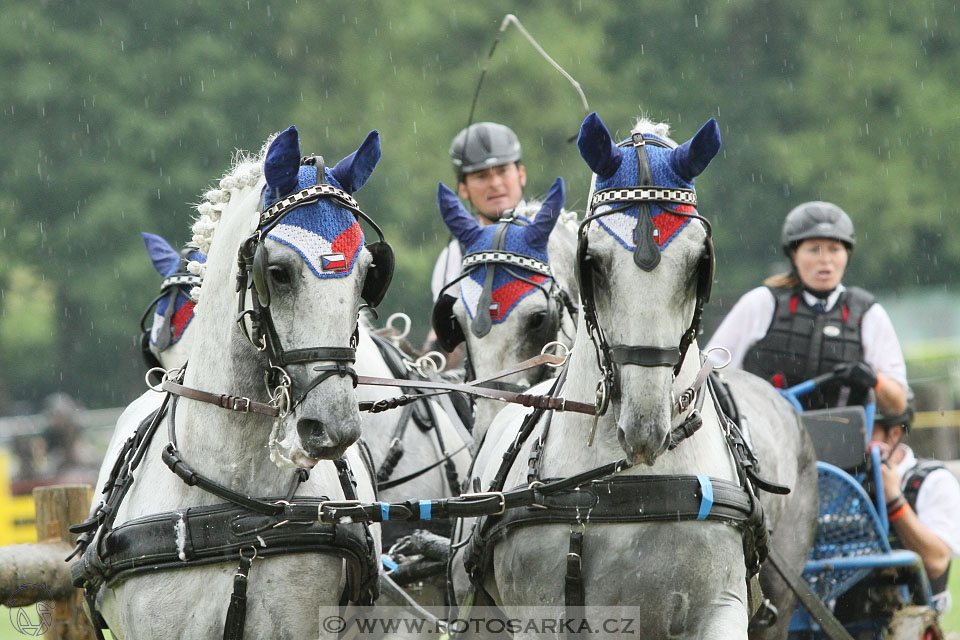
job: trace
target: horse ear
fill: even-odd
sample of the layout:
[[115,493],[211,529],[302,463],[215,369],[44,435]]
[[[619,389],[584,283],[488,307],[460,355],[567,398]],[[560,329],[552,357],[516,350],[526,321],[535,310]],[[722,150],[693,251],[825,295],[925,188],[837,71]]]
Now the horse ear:
[[174,274],[179,266],[180,258],[179,253],[174,250],[165,239],[157,235],[145,232],[141,234],[146,246],[147,251],[155,268],[160,275],[165,277]]
[[561,213],[565,200],[565,184],[562,177],[558,177],[549,190],[542,206],[531,224],[524,228],[524,237],[528,245],[534,248],[542,248],[546,247],[550,235]]
[[469,247],[480,233],[481,227],[471,214],[465,208],[458,197],[451,189],[441,182],[438,186],[437,201],[441,216],[453,236],[466,246]]
[[718,124],[715,119],[711,117],[691,139],[674,149],[670,156],[670,165],[679,177],[690,182],[704,171],[721,147],[721,138]]
[[621,149],[617,147],[606,127],[597,114],[593,112],[586,117],[582,124],[577,143],[581,155],[590,168],[601,179],[609,178],[618,170],[622,161]]
[[381,150],[378,130],[373,130],[367,136],[358,149],[340,161],[331,171],[333,176],[347,192],[352,193],[360,189],[371,175],[381,156]]
[[292,192],[297,185],[301,154],[300,149],[298,132],[295,126],[291,126],[277,135],[270,145],[264,163],[264,173],[269,189],[268,197],[278,199]]

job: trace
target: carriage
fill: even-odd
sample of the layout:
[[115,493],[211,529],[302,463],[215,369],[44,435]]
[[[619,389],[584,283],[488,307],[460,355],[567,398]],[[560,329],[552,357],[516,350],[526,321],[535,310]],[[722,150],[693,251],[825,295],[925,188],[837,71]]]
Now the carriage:
[[[871,399],[866,405],[804,411],[797,398],[834,379],[835,374],[827,373],[781,391],[799,412],[816,449],[819,493],[816,537],[802,576],[812,591],[823,602],[833,604],[834,612],[850,635],[859,639],[886,638],[932,640],[941,637],[932,600],[930,584],[919,556],[911,550],[891,548],[890,529],[884,499],[880,451],[869,447],[874,422],[875,406]],[[831,637],[805,607],[799,605],[790,621],[791,638],[818,638]]]

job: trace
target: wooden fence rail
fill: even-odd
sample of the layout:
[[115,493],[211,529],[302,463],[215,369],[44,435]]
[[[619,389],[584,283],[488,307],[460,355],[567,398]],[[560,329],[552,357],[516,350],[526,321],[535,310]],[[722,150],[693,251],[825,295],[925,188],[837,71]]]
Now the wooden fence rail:
[[32,631],[38,626],[43,629],[47,640],[95,640],[95,634],[87,619],[82,607],[82,592],[72,587],[68,563],[63,560],[74,547],[76,537],[68,531],[69,524],[86,520],[92,499],[92,488],[86,485],[62,485],[35,488],[33,494],[36,511],[36,527],[38,543],[14,545],[0,547],[0,603],[10,607],[24,607],[36,604],[36,611],[25,611],[20,618],[33,626]]

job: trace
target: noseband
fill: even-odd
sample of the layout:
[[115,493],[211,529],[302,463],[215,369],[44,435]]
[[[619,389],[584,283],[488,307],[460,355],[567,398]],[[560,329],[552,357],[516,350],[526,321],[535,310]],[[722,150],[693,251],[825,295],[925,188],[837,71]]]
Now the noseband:
[[[598,416],[606,412],[612,392],[621,390],[616,365],[631,365],[647,367],[673,367],[674,378],[679,375],[686,352],[699,330],[704,305],[709,300],[713,277],[714,259],[711,224],[697,213],[686,213],[667,207],[665,203],[696,206],[697,198],[694,189],[654,186],[646,145],[671,148],[657,138],[645,138],[641,133],[634,133],[631,140],[620,145],[632,144],[637,154],[638,162],[638,187],[601,189],[592,195],[589,207],[589,215],[579,224],[576,270],[585,322],[588,333],[595,347],[598,365],[602,376],[597,389]],[[650,203],[656,203],[665,211],[674,215],[698,219],[704,224],[706,232],[705,251],[698,265],[697,297],[691,324],[681,337],[677,347],[667,347],[643,345],[610,345],[599,322],[596,307],[593,277],[594,266],[588,252],[587,226],[594,220],[638,206],[638,219],[634,234],[635,243],[634,260],[636,265],[645,271],[652,271],[660,263],[659,230],[653,223],[650,213]],[[602,205],[617,205],[607,211],[594,213]]]
[[[301,159],[301,165],[315,165],[317,169],[317,184],[300,190],[276,202],[268,208],[263,205],[268,187],[264,187],[257,229],[241,244],[238,254],[238,271],[237,275],[238,309],[237,323],[245,336],[268,360],[267,386],[281,419],[302,402],[310,391],[331,376],[351,377],[355,387],[359,377],[350,365],[355,362],[358,331],[356,325],[348,347],[315,347],[285,350],[276,329],[270,308],[270,291],[266,280],[269,258],[265,243],[268,234],[283,218],[298,208],[316,203],[323,199],[330,199],[338,206],[351,211],[356,218],[365,220],[378,234],[380,241],[364,245],[374,255],[374,264],[369,268],[362,294],[368,306],[373,307],[381,301],[392,276],[393,253],[378,225],[360,209],[358,203],[349,193],[326,182],[323,159],[319,155]],[[292,380],[285,367],[291,365],[313,363],[319,361],[329,361],[333,363],[312,367],[319,373],[296,397],[292,398]],[[247,291],[250,291],[251,307],[246,307]],[[245,320],[250,322],[249,332]]]

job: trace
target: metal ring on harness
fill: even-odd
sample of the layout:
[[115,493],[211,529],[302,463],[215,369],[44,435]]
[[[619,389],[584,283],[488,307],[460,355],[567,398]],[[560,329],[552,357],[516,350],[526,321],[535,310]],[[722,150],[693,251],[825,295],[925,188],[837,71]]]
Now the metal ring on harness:
[[564,360],[556,364],[548,362],[544,364],[549,367],[556,368],[562,367],[565,364],[570,352],[568,347],[564,343],[557,341],[552,341],[545,344],[541,350],[540,355],[546,355],[548,350],[552,347],[556,347],[563,355],[555,354],[561,357]]
[[[165,393],[161,386],[163,382],[166,378],[167,370],[162,367],[154,367],[145,372],[145,382],[149,389],[158,393]],[[159,382],[155,385],[151,384],[150,379],[150,375],[156,372],[162,374]]]
[[705,357],[709,358],[711,353],[715,351],[721,351],[726,353],[727,357],[726,361],[722,364],[714,364],[713,368],[716,370],[722,369],[728,366],[732,360],[732,354],[730,350],[725,347],[721,346],[715,346],[704,353]]
[[436,351],[429,351],[417,359],[414,366],[419,374],[425,377],[429,377],[429,370],[432,369],[433,373],[438,373],[446,368],[447,360],[443,353]]
[[[385,325],[385,329],[391,329],[395,331],[395,335],[390,336],[390,339],[398,341],[402,340],[408,336],[411,328],[411,318],[406,314],[401,312],[397,312],[390,315],[387,319]],[[400,331],[398,331],[392,326],[395,319],[403,320],[404,324],[404,328]]]

